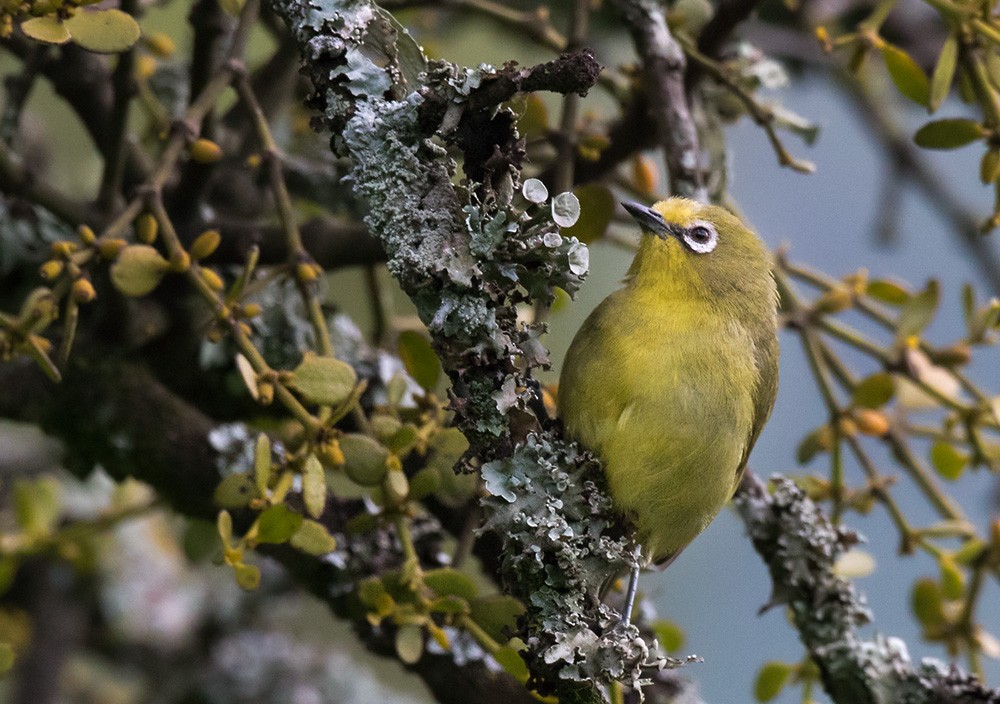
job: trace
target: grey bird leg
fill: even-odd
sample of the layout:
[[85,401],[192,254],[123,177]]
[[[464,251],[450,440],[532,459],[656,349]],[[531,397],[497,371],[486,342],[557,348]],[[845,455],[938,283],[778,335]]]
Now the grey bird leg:
[[640,570],[641,552],[641,547],[636,545],[635,552],[635,561],[631,570],[630,576],[621,622],[627,626],[631,621],[631,615],[637,591]]

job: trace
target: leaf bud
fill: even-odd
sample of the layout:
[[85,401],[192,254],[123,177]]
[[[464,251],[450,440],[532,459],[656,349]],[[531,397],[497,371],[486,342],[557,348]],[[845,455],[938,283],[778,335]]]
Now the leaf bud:
[[854,420],[847,416],[842,416],[838,421],[838,432],[843,437],[854,437],[858,431],[858,427]]
[[224,287],[224,283],[221,277],[213,269],[202,267],[199,272],[202,278],[210,288],[216,291],[221,291]]
[[88,303],[92,301],[96,298],[96,292],[92,284],[88,279],[82,277],[76,279],[72,286],[71,293],[74,300],[78,303]]
[[135,226],[136,236],[139,241],[145,244],[152,244],[156,240],[159,225],[154,215],[147,212],[139,215],[135,222]]
[[79,238],[84,245],[91,246],[96,242],[96,236],[93,230],[88,225],[82,224],[77,229],[77,233]]
[[64,262],[55,259],[51,259],[42,264],[39,269],[39,273],[42,279],[49,281],[56,279],[64,270]]
[[191,245],[190,250],[191,257],[195,260],[201,260],[211,255],[218,247],[221,241],[221,237],[219,232],[215,230],[207,230],[199,235]]
[[323,271],[315,265],[310,263],[302,262],[297,265],[296,270],[296,275],[299,281],[307,284],[316,281],[319,276]]
[[325,466],[332,467],[341,467],[345,462],[345,457],[338,440],[333,439],[321,444],[318,449],[318,457]]
[[155,55],[162,58],[167,58],[174,54],[176,50],[176,44],[170,36],[162,32],[153,32],[145,37],[146,44],[150,51]]
[[78,251],[79,247],[78,243],[67,240],[61,240],[51,244],[50,250],[53,257],[65,258],[77,251]]
[[142,81],[149,79],[155,74],[157,66],[157,60],[152,56],[144,54],[137,57],[135,62],[134,73],[136,79]]
[[633,184],[639,193],[646,195],[651,195],[656,191],[657,181],[657,173],[656,168],[650,159],[642,155],[637,155],[633,158],[632,165],[632,180]]
[[101,238],[97,244],[99,253],[103,258],[111,260],[116,258],[127,245],[127,243],[124,239],[116,238]]
[[258,387],[257,385],[258,396],[257,400],[261,405],[268,406],[273,402],[275,390],[272,382],[268,380],[258,380]]
[[245,303],[241,308],[242,315],[247,318],[253,318],[258,316],[261,314],[262,310],[261,306],[256,303]]
[[196,139],[189,147],[191,158],[195,161],[202,164],[211,164],[217,162],[222,158],[223,154],[221,147],[213,141],[205,138]]
[[857,409],[853,412],[854,420],[858,431],[865,435],[879,437],[886,435],[890,428],[890,423],[886,415],[878,410],[861,408],[863,409]]

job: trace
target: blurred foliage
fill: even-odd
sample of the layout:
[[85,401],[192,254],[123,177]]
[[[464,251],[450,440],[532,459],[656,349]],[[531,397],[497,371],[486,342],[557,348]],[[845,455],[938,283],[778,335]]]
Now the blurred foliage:
[[[191,521],[180,539],[168,530],[163,544],[226,566],[242,590],[268,590],[267,555],[285,549],[350,572],[351,620],[392,634],[395,656],[411,666],[431,652],[483,659],[528,683],[521,628],[525,604],[503,593],[496,573],[469,560],[481,526],[479,461],[453,420],[456,398],[425,326],[404,312],[378,273],[386,256],[358,222],[366,207],[343,186],[348,166],[308,130],[293,46],[276,21],[252,2],[193,2],[194,47],[190,56],[178,57],[173,36],[139,30],[145,4],[123,1],[120,9],[41,0],[0,8],[2,46],[20,61],[8,79],[0,148],[0,360],[12,366],[30,359],[54,384],[106,362],[138,357],[187,403],[218,423],[214,447],[226,456],[214,491],[215,523]],[[967,375],[966,369],[998,342],[1000,302],[966,285],[961,313],[941,310],[942,280],[919,287],[857,271],[838,279],[793,263],[779,251],[774,269],[782,293],[782,323],[802,344],[829,419],[797,444],[800,464],[826,467],[799,478],[810,497],[827,505],[836,520],[883,509],[898,531],[900,555],[925,554],[934,569],[911,586],[911,610],[925,637],[980,673],[982,657],[1000,657],[1000,645],[977,610],[986,581],[1000,579],[1000,522],[976,526],[948,490],[977,472],[1000,472],[1000,396]],[[652,199],[665,189],[641,71],[632,64],[605,67],[595,91],[608,107],[580,113],[571,98],[548,102],[535,93],[518,93],[497,110],[523,136],[524,168],[508,185],[519,187],[517,220],[488,219],[478,203],[465,209],[474,255],[489,263],[500,250],[521,251],[520,269],[483,266],[489,277],[518,281],[520,297],[509,306],[541,367],[548,359],[538,337],[550,308],[526,301],[556,297],[556,307],[589,269],[585,244],[601,240],[632,246],[617,230],[616,201],[623,197]],[[882,0],[874,5],[840,10],[817,21],[793,2],[762,4],[763,22],[818,43],[861,84],[874,84],[872,64],[881,61],[896,91],[932,114],[966,104],[963,115],[926,121],[911,137],[920,149],[953,149],[973,144],[983,151],[979,178],[997,189],[997,204],[981,229],[1000,225],[1000,27],[990,4],[927,0],[936,15],[934,57],[921,50],[926,40],[893,25],[907,3]],[[727,200],[726,125],[746,117],[760,126],[781,164],[807,174],[813,167],[786,148],[784,135],[814,140],[817,124],[782,107],[773,94],[787,83],[781,45],[764,50],[731,35],[746,15],[725,19],[733,6],[677,0],[666,17],[687,61],[706,185],[715,200]],[[5,481],[0,546],[0,593],[15,588],[23,567],[41,559],[69,564],[82,579],[99,570],[115,530],[140,515],[158,514],[163,502],[147,487],[121,481],[100,508],[82,516],[65,498],[72,480],[44,475]],[[622,44],[626,36],[621,20],[603,3],[575,3],[592,22],[591,37],[561,9],[473,0],[416,3],[386,2],[431,51],[446,46],[451,21],[485,17],[546,55],[588,43]],[[103,168],[93,193],[62,193],[31,150],[57,149],[57,134],[29,135],[26,96],[41,78],[78,88],[57,91],[88,127]],[[277,636],[228,635],[213,645],[212,701],[232,701],[267,688],[265,676],[252,687],[231,664],[269,642],[296,673],[332,669],[316,650],[299,651]],[[808,700],[821,678],[809,658],[797,663],[766,662],[753,688],[757,701],[769,701],[794,684]],[[7,671],[30,649],[34,613],[6,604],[0,610],[0,670]],[[536,419],[548,423],[556,388],[500,389],[490,402],[503,415],[523,397],[537,395]],[[918,524],[895,499],[893,484],[912,483],[935,516]],[[965,316],[962,338],[936,344],[926,332],[939,315]],[[684,648],[684,633],[669,620],[642,622],[667,652]],[[375,323],[368,338],[335,309],[361,297]],[[421,531],[430,518],[458,526],[440,549],[426,550]],[[351,264],[365,270],[365,290],[338,290],[329,273]],[[243,52],[253,29],[267,32],[275,47],[247,64]],[[878,570],[860,550],[841,563],[845,578]],[[77,463],[98,475],[97,460],[83,452]],[[46,74],[43,58],[66,58]],[[569,188],[555,192],[569,163]],[[853,479],[847,471],[849,455],[861,472]],[[372,557],[384,543],[393,559]],[[557,253],[566,271],[550,272]]]

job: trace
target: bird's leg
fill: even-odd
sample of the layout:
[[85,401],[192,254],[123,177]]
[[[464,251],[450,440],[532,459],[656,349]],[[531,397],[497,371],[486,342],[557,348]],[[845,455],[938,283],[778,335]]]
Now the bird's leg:
[[625,599],[624,610],[623,608],[621,623],[627,626],[631,621],[631,615],[637,591],[640,570],[641,552],[641,546],[637,545],[635,549],[634,562],[630,573],[630,577]]

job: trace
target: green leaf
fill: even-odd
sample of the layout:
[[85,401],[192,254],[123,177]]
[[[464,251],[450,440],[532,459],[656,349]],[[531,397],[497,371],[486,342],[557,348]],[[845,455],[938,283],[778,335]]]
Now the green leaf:
[[611,221],[615,208],[615,199],[610,189],[600,183],[592,182],[578,187],[574,192],[580,202],[581,216],[577,222],[570,227],[562,229],[561,234],[565,237],[575,237],[580,241],[588,244],[603,237]]
[[363,580],[359,585],[357,594],[359,599],[369,612],[374,614],[381,618],[391,614],[396,608],[395,601],[388,591],[383,581],[378,577],[371,577]]
[[929,102],[929,110],[934,113],[940,106],[949,93],[954,77],[958,54],[958,35],[952,31],[947,37],[939,54],[931,80]]
[[527,137],[542,136],[547,132],[549,121],[548,110],[543,98],[536,93],[528,93],[525,97],[525,104],[524,109],[517,121],[517,128],[521,135]]
[[996,147],[991,147],[984,153],[980,163],[980,179],[983,184],[990,184],[996,181],[1000,176],[1000,150]]
[[685,640],[685,635],[683,630],[676,624],[670,621],[663,619],[654,620],[650,625],[657,640],[666,652],[675,652],[679,651],[683,648]]
[[525,613],[525,607],[520,601],[510,596],[497,594],[476,599],[470,603],[471,610],[470,615],[473,621],[482,628],[495,640],[503,642],[517,631],[517,618]]
[[917,580],[914,584],[911,594],[911,608],[918,621],[925,627],[939,625],[944,621],[943,600],[943,595],[937,581],[928,577]]
[[319,556],[328,554],[336,548],[336,541],[324,525],[306,518],[289,541],[290,545],[306,553]]
[[415,625],[405,625],[399,627],[396,633],[395,642],[396,653],[401,661],[406,664],[414,664],[420,660],[423,652],[423,636],[422,627]]
[[529,675],[529,671],[521,655],[512,647],[508,645],[504,645],[493,653],[493,657],[504,670],[519,682],[523,684],[527,682]]
[[474,474],[455,474],[454,467],[469,448],[468,441],[460,430],[452,427],[444,429],[431,438],[429,445],[430,455],[426,467],[438,472],[440,482],[436,497],[448,506],[454,507],[464,504],[476,493],[479,483],[478,476]]
[[410,330],[402,332],[399,336],[397,347],[399,356],[410,376],[424,389],[429,392],[433,391],[436,387],[441,374],[441,364],[429,341],[421,334]]
[[187,559],[193,563],[202,562],[218,552],[219,544],[219,536],[216,526],[209,521],[197,519],[189,519],[185,524],[182,542],[182,546]]
[[420,500],[436,491],[441,482],[440,474],[436,469],[425,467],[414,475],[410,481],[410,498],[413,500]]
[[793,666],[779,661],[771,661],[764,664],[759,671],[754,686],[754,696],[758,702],[767,702],[777,697],[786,684],[793,671]]
[[305,461],[302,471],[302,489],[303,499],[307,512],[314,518],[319,518],[325,510],[327,489],[324,470],[321,463],[314,454],[310,454]]
[[451,595],[460,597],[468,601],[475,599],[478,590],[474,581],[466,574],[456,569],[447,567],[427,571],[424,576],[425,583],[439,596]]
[[233,532],[233,526],[231,514],[225,510],[221,510],[217,517],[216,525],[218,534],[224,546],[228,548],[231,544]]
[[240,587],[246,591],[253,591],[259,587],[261,577],[259,568],[255,565],[243,563],[236,563],[233,568],[237,583]]
[[829,447],[824,445],[824,439],[828,440],[831,432],[827,426],[821,426],[808,434],[801,440],[796,449],[796,461],[801,465],[808,463],[814,456],[823,451],[827,451]]
[[941,578],[940,580],[943,598],[956,600],[963,597],[965,590],[965,577],[961,569],[959,568],[954,559],[946,555],[942,555],[939,560],[939,565],[941,573]]
[[902,340],[914,335],[919,335],[933,319],[939,300],[939,283],[935,280],[931,280],[923,291],[912,297],[902,307],[897,325],[897,338]]
[[910,293],[901,285],[895,282],[884,279],[877,279],[869,282],[867,286],[867,294],[872,297],[885,303],[896,306],[900,306],[906,303],[910,297]]
[[884,372],[879,372],[863,379],[856,385],[852,394],[852,402],[854,406],[861,408],[878,409],[888,403],[895,394],[895,384],[891,374]]
[[21,30],[31,38],[45,43],[56,44],[63,44],[70,40],[71,36],[63,21],[56,16],[51,15],[28,19],[21,24]]
[[55,528],[60,514],[60,484],[52,477],[42,477],[36,480],[17,480],[14,484],[14,497],[15,519],[19,527],[29,534],[36,536],[49,535]]
[[292,372],[291,385],[308,401],[319,405],[336,406],[348,398],[353,390],[357,380],[355,371],[349,364],[335,358],[319,356],[311,352],[306,352],[299,366]]
[[214,501],[217,506],[226,509],[237,509],[247,507],[253,498],[260,498],[255,483],[247,473],[228,475],[217,486],[214,493]]
[[354,481],[363,486],[375,486],[380,484],[386,475],[386,460],[388,456],[388,450],[368,436],[361,434],[345,434],[340,439],[340,446],[345,458],[344,472]]
[[386,447],[392,452],[402,458],[406,456],[413,448],[418,438],[418,429],[411,423],[406,423],[399,428],[396,432],[383,439]]
[[111,267],[110,272],[112,282],[117,289],[126,296],[139,297],[146,295],[156,288],[169,268],[169,262],[162,257],[156,249],[147,245],[130,245],[123,249],[115,262]]
[[72,37],[73,41],[88,50],[99,53],[117,53],[125,51],[134,45],[141,35],[141,29],[135,19],[130,15],[118,9],[105,9],[92,11],[78,10],[76,14],[65,21],[66,28]]
[[254,456],[254,477],[258,495],[262,497],[266,496],[272,468],[271,446],[269,438],[266,434],[262,433],[258,435],[255,447]]
[[958,148],[984,138],[986,132],[982,126],[974,120],[962,118],[947,118],[926,123],[914,134],[914,142],[919,146],[929,149],[940,149],[944,150]]
[[933,444],[930,453],[931,460],[935,469],[943,478],[954,481],[959,478],[969,462],[969,457],[958,450],[948,442],[939,440]]
[[303,517],[283,504],[272,505],[261,513],[257,520],[257,533],[256,538],[259,543],[285,543],[297,532],[303,521]]
[[900,93],[917,103],[924,106],[928,105],[930,94],[930,83],[927,76],[917,63],[903,50],[886,42],[882,48],[882,54],[891,78]]

